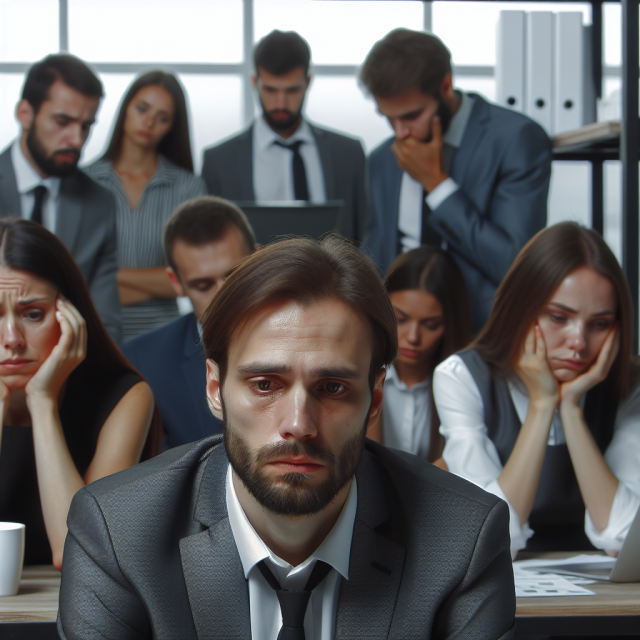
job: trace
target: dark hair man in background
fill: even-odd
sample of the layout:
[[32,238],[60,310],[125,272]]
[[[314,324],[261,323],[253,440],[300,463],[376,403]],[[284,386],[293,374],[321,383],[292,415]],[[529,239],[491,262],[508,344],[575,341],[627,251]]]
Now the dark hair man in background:
[[425,244],[441,245],[452,253],[463,273],[471,308],[474,332],[482,327],[490,311],[495,291],[519,251],[532,236],[546,225],[548,192],[551,166],[551,143],[543,129],[524,115],[490,104],[480,96],[455,90],[452,81],[450,52],[436,36],[398,28],[374,45],[360,72],[360,78],[367,91],[375,98],[379,112],[387,118],[396,135],[371,152],[368,174],[370,205],[368,224],[363,243],[385,271],[398,253]]
[[362,239],[366,211],[364,181],[365,155],[360,141],[310,124],[302,114],[305,96],[311,80],[309,73],[310,51],[308,44],[296,32],[281,32],[276,30],[264,37],[256,46],[254,53],[255,74],[253,80],[262,108],[262,115],[246,131],[217,146],[205,150],[202,174],[210,194],[238,201],[281,201],[304,200],[320,203],[330,200],[343,200],[345,205],[336,226],[343,235],[358,240]]
[[96,310],[111,336],[119,343],[121,336],[120,302],[116,277],[117,269],[115,217],[115,202],[111,193],[93,181],[77,167],[82,149],[87,139],[103,94],[101,82],[83,61],[68,54],[56,54],[47,57],[32,66],[27,75],[16,114],[22,128],[21,136],[0,155],[0,217],[16,215],[39,222],[60,238],[72,254],[88,285]]
[[60,596],[59,634],[65,640],[96,638],[126,640],[149,638],[251,638],[255,640],[345,638],[504,639],[512,637],[515,617],[515,592],[509,544],[507,505],[495,496],[416,457],[365,440],[366,429],[381,411],[385,370],[398,354],[395,314],[374,264],[350,243],[331,236],[320,243],[298,238],[273,244],[247,258],[224,283],[203,317],[203,340],[207,356],[207,396],[213,408],[224,413],[224,433],[168,452],[153,460],[86,486],[75,495],[69,513]]
[[231,202],[212,196],[203,196],[186,202],[179,206],[166,223],[164,233],[164,247],[168,276],[178,296],[188,296],[195,310],[159,328],[124,342],[121,349],[133,365],[147,378],[159,406],[164,430],[164,449],[195,441],[220,431],[223,423],[210,412],[204,391],[206,371],[205,355],[200,341],[201,327],[200,322],[208,305],[226,277],[237,264],[254,250],[255,242],[254,234],[243,212]]

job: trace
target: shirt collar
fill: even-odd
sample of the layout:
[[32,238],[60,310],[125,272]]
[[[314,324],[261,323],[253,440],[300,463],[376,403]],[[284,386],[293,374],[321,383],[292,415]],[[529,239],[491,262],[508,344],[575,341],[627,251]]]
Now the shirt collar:
[[226,501],[230,524],[243,567],[246,579],[253,567],[262,560],[269,558],[274,564],[291,569],[291,573],[303,571],[315,560],[321,560],[329,564],[346,579],[348,579],[349,557],[357,504],[357,489],[355,476],[353,477],[349,493],[340,515],[334,526],[322,543],[309,558],[294,568],[271,551],[258,535],[248,519],[238,500],[232,480],[232,468],[229,464],[226,480]]
[[286,139],[269,127],[262,117],[258,117],[254,124],[256,131],[255,143],[258,148],[264,150],[268,149],[277,141],[286,145],[299,140],[311,144],[315,143],[312,131],[307,121],[303,118],[300,124],[292,136]]
[[391,365],[387,371],[387,374],[385,380],[385,386],[387,383],[391,383],[399,389],[406,391],[413,391],[419,389],[429,388],[431,384],[430,376],[409,388],[399,377],[394,365]]
[[25,156],[21,148],[18,138],[12,145],[11,153],[11,157],[17,184],[18,192],[22,195],[29,193],[36,187],[43,184],[49,191],[49,198],[57,199],[60,187],[60,177],[50,176],[42,179],[33,166]]
[[463,92],[457,92],[461,97],[461,101],[457,111],[451,120],[449,127],[446,133],[443,137],[443,142],[448,145],[457,148],[460,146],[467,124],[475,102],[473,98],[468,94]]

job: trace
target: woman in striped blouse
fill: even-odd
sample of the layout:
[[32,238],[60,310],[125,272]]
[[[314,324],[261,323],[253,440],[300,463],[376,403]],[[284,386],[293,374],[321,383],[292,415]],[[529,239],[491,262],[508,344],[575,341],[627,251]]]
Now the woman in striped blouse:
[[194,175],[186,103],[183,90],[174,75],[158,71],[150,71],[136,79],[126,93],[120,108],[109,145],[103,157],[87,168],[87,172],[97,181],[111,190],[116,195],[119,269],[118,277],[125,339],[137,335],[170,321],[179,315],[174,291],[167,277],[162,247],[162,233],[164,224],[175,208],[182,202],[207,193],[203,181]]

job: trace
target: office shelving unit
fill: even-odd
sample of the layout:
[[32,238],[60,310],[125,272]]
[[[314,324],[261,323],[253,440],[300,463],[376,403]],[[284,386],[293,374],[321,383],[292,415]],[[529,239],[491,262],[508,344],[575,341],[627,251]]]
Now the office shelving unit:
[[[620,2],[622,10],[622,107],[621,120],[616,132],[615,127],[603,128],[601,136],[568,144],[555,141],[554,160],[589,160],[592,165],[592,227],[602,234],[604,213],[603,198],[603,168],[605,160],[621,160],[622,166],[622,266],[628,281],[632,296],[635,321],[634,352],[638,354],[638,335],[640,326],[638,317],[640,280],[639,267],[640,232],[639,219],[639,147],[640,139],[639,90],[640,69],[639,60],[639,18],[640,0],[608,0]],[[603,66],[602,62],[603,24],[603,0],[582,0],[591,4],[592,14],[592,30],[593,76],[597,98],[602,97]],[[572,0],[519,0],[520,2],[549,1],[570,3]],[[511,0],[495,0],[507,3]]]

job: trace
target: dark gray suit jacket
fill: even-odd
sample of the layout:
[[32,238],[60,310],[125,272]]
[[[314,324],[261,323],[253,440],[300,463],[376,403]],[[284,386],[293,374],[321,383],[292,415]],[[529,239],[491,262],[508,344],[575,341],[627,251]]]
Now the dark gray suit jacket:
[[[428,219],[429,224],[443,237],[463,274],[470,302],[474,331],[478,331],[484,324],[490,312],[495,292],[517,254],[530,238],[547,224],[547,200],[551,168],[551,142],[542,128],[526,116],[487,102],[479,95],[471,94],[475,102],[460,145],[455,156],[450,174],[460,188],[434,210]],[[368,161],[369,217],[363,245],[385,272],[399,253],[398,217],[402,173],[391,150],[394,139],[390,138],[372,152]]]
[[[357,240],[361,240],[364,232],[366,211],[366,201],[364,181],[365,167],[365,155],[360,141],[310,124],[311,130],[315,138],[323,172],[326,196],[328,200],[344,200],[345,206],[336,225],[342,235]],[[202,176],[206,183],[209,193],[234,201],[255,201],[252,153],[253,125],[244,132],[218,145],[204,150]]]
[[[64,244],[73,256],[88,285],[95,308],[105,327],[114,340],[119,343],[122,337],[119,293],[116,276],[118,270],[116,225],[114,196],[106,189],[95,182],[79,169],[74,175],[61,179],[57,214],[56,235]],[[20,199],[9,146],[0,156],[0,217],[16,216],[21,217]]]
[[[90,484],[75,495],[70,508],[62,574],[58,628],[62,640],[218,639],[246,639],[251,638],[248,587],[228,519],[225,495],[227,458],[220,434],[192,444],[173,449],[152,460]],[[350,555],[349,579],[341,582],[336,621],[335,640],[431,638],[465,640],[511,638],[515,619],[515,593],[509,543],[507,504],[496,497],[416,457],[368,441],[357,471],[358,502]]]
[[133,365],[147,380],[156,399],[161,415],[164,434],[163,443],[164,450],[195,441],[222,430],[222,422],[213,415],[208,405],[205,392],[206,376],[206,359],[198,331],[196,317],[192,312],[155,329],[125,341],[120,349]]

